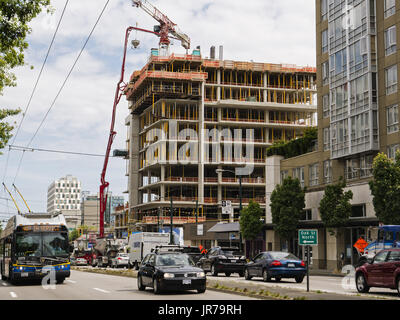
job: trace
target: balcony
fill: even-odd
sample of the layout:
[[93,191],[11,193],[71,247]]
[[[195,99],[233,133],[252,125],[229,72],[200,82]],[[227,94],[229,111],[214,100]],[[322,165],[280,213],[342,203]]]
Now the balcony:
[[[170,217],[145,216],[144,218],[143,216],[142,223],[145,224],[156,224],[160,223],[161,224],[168,225],[172,222],[171,221]],[[196,218],[194,217],[179,217],[173,216],[173,224],[175,225],[191,223],[196,223]],[[198,222],[203,223],[206,221],[206,217],[198,217],[197,220]]]

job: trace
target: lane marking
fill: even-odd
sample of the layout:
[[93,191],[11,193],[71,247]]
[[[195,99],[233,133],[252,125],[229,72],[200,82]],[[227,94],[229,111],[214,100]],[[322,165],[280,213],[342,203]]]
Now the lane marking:
[[18,297],[16,293],[14,292],[10,292],[11,297],[13,298],[17,298]]
[[2,282],[3,287],[4,286],[5,286],[9,285],[5,282]]
[[111,292],[98,288],[93,288],[93,289],[103,293],[109,293]]
[[76,281],[70,280],[69,280],[65,280],[70,283],[74,283],[75,285]]

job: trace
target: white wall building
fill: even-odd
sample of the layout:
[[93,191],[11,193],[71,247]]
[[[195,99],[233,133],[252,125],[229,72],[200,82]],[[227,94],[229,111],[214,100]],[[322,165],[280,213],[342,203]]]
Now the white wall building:
[[81,225],[81,182],[75,177],[68,175],[52,182],[48,188],[47,203],[47,209],[48,213],[54,213],[57,211],[61,211],[64,215],[66,219],[67,225],[69,229],[73,229],[80,225]]

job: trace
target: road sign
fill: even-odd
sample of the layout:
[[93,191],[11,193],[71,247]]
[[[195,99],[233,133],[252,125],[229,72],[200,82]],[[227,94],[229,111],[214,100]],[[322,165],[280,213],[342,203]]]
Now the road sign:
[[222,214],[232,214],[233,212],[232,204],[230,200],[222,200]]
[[299,245],[306,246],[314,246],[318,245],[318,230],[299,230],[298,233]]
[[362,255],[364,252],[364,248],[368,246],[368,242],[367,242],[362,238],[361,238],[353,245]]

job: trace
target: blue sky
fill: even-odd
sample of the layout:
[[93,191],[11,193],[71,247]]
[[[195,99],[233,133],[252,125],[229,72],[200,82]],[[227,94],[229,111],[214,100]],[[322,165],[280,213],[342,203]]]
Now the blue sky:
[[[211,46],[224,45],[224,59],[230,60],[293,64],[315,66],[315,0],[213,0],[151,0],[151,2],[174,21],[182,31],[190,36],[193,48],[200,44],[203,57],[207,57]],[[78,64],[40,131],[30,147],[89,153],[104,154],[109,134],[113,99],[120,72],[125,30],[130,25],[151,29],[157,22],[140,9],[132,7],[130,0],[111,0]],[[70,0],[66,12],[39,85],[15,142],[19,146],[26,146],[38,127],[66,76],[103,7],[107,0]],[[25,152],[21,168],[15,182],[33,210],[37,212],[47,211],[47,188],[53,180],[71,174],[81,180],[83,190],[98,193],[104,158],[99,158],[38,152]],[[53,15],[43,13],[31,24],[32,30],[28,40],[30,46],[26,55],[26,66],[16,69],[18,87],[6,89],[0,99],[0,107],[25,108],[66,0],[52,0]],[[133,32],[131,39],[137,37],[141,42],[140,49],[128,51],[125,81],[134,70],[141,69],[149,57],[150,48],[158,46],[158,38],[149,34]],[[109,161],[106,180],[110,182],[110,191],[119,196],[127,189],[126,161],[118,158]],[[21,151],[8,151],[7,147],[0,158],[0,172],[9,188],[14,180],[21,155]],[[128,103],[122,98],[118,107],[116,126],[117,135],[112,149],[125,149],[126,131],[124,120],[128,114]],[[15,213],[14,206],[3,199],[0,199],[0,221],[5,213]],[[176,40],[171,47],[172,52],[185,53]],[[20,123],[21,115],[9,120]],[[0,197],[7,195],[2,192]],[[7,156],[9,161],[6,167]]]

